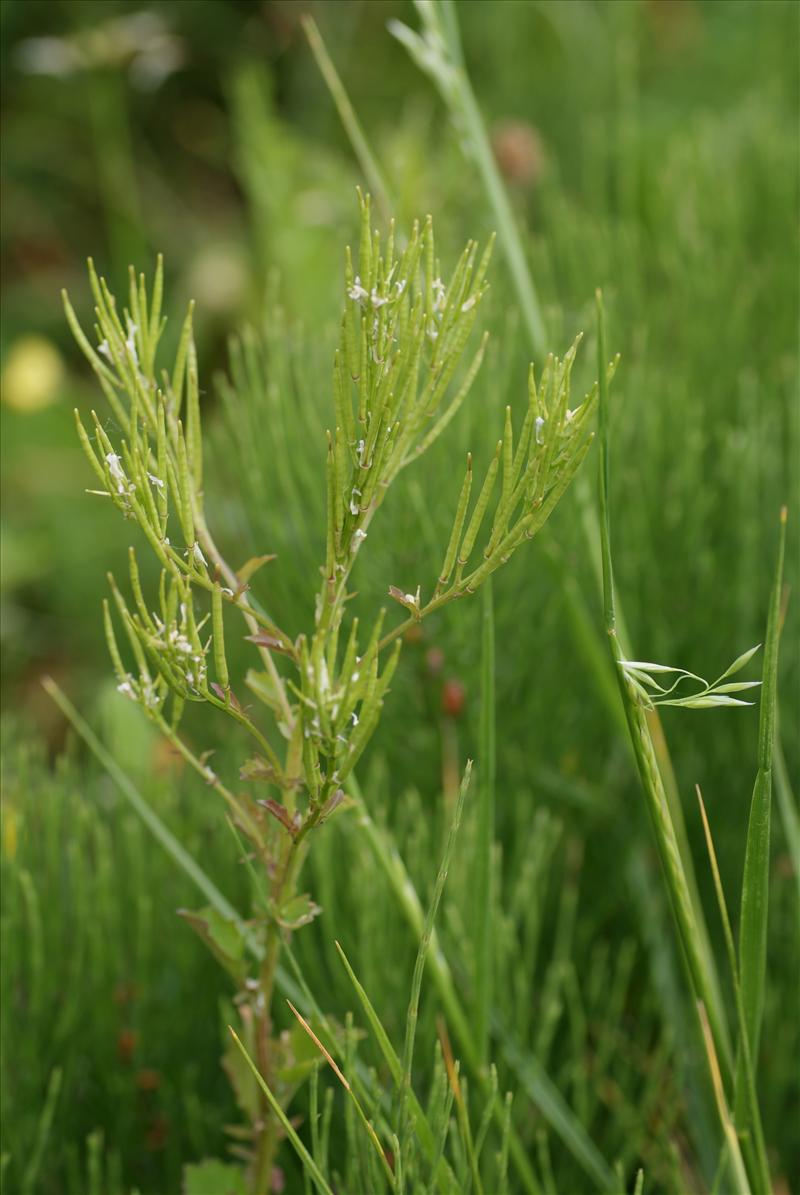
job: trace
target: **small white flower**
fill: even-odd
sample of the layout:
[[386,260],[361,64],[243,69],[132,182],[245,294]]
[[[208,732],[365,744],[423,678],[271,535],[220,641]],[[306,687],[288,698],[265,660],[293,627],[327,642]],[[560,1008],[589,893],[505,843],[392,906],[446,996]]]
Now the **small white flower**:
[[409,604],[416,604],[416,598],[414,594],[406,593],[404,596],[404,601]]
[[206,566],[207,562],[200,547],[199,543],[195,542],[192,547],[192,554],[195,564],[202,566]]
[[118,494],[123,494],[127,492],[127,478],[121,464],[121,459],[118,454],[112,452],[105,455],[105,459],[111,476],[117,484],[117,490]]
[[164,481],[156,476],[148,472],[147,476],[151,484],[155,487],[159,489],[164,489]]
[[402,296],[403,293],[406,287],[406,280],[404,279],[395,283],[395,287],[398,297]]
[[537,444],[539,445],[543,444],[542,431],[545,421],[542,417],[537,417],[535,420],[535,439]]
[[368,297],[368,292],[361,284],[360,277],[356,276],[353,285],[349,287],[347,292],[348,296],[351,300],[359,302]]
[[132,700],[136,701],[137,699],[130,676],[117,685],[117,691],[128,697]]
[[438,312],[445,305],[446,295],[445,286],[440,278],[436,278],[432,283],[432,291],[434,292],[433,311]]
[[462,313],[465,313],[472,309],[475,305],[477,300],[477,295],[472,295],[462,304],[461,309]]
[[351,552],[356,552],[360,546],[361,542],[367,538],[367,533],[361,529],[357,529],[353,534],[351,542]]
[[137,325],[130,318],[128,321],[128,337],[125,343],[128,352],[136,365],[138,365],[138,356],[135,343],[135,334],[138,330]]
[[105,356],[109,361],[112,361],[112,355],[108,343],[107,339],[104,339],[98,347],[98,352]]
[[354,710],[351,714],[352,724],[355,729],[359,724],[359,719]]
[[378,295],[377,288],[374,286],[370,294],[370,300],[373,308],[377,309],[389,302],[389,298],[383,298]]

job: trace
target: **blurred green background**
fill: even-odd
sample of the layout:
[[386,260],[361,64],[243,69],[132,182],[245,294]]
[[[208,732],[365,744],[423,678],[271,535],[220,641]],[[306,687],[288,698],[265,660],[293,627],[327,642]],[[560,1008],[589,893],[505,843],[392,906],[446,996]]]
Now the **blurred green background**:
[[[207,511],[230,557],[278,552],[261,585],[271,608],[293,633],[309,620],[324,537],[322,471],[344,244],[356,237],[358,166],[300,27],[302,12],[312,11],[386,176],[399,226],[432,211],[443,262],[493,227],[484,192],[436,93],[385,28],[392,17],[417,25],[413,5],[395,0],[121,2],[6,0],[2,3],[2,681],[4,716],[3,1104],[7,1191],[177,1191],[182,1161],[219,1153],[232,1106],[218,1058],[224,980],[172,912],[193,898],[69,736],[38,679],[53,674],[226,892],[245,900],[246,886],[219,812],[113,690],[98,610],[108,569],[123,573],[129,534],[113,511],[83,492],[92,483],[74,434],[72,407],[88,410],[100,397],[62,319],[61,286],[88,325],[87,254],[119,293],[130,261],[149,271],[157,251],[165,252],[170,336],[189,297],[195,298],[206,429],[213,442]],[[798,7],[787,0],[463,0],[457,5],[467,66],[525,237],[554,352],[586,329],[578,382],[591,382],[593,289],[605,290],[611,347],[624,357],[613,389],[613,527],[617,577],[635,655],[714,675],[763,635],[780,503],[798,524]],[[608,1160],[644,1166],[653,1191],[704,1190],[709,1170],[685,1094],[687,1058],[674,982],[680,980],[633,771],[589,669],[581,635],[598,638],[601,616],[579,494],[558,510],[547,543],[520,554],[496,582],[498,665],[498,987],[504,1015],[547,1068]],[[476,748],[479,608],[444,613],[406,651],[361,783],[424,892],[433,879],[453,774]],[[357,583],[364,603],[434,578],[455,498],[453,459],[469,446],[486,455],[506,403],[523,404],[528,351],[504,261],[496,252],[486,310],[493,346],[467,408],[417,473],[394,492]],[[351,828],[333,831],[308,879],[327,915],[299,939],[314,990],[339,1017],[353,1002],[330,947],[338,934],[386,1021],[401,1033],[414,948]],[[664,720],[713,936],[720,943],[692,787],[703,785],[728,894],[738,893],[756,751],[757,711],[668,712]],[[780,818],[776,816],[770,970],[761,1090],[777,1176],[800,1172],[800,1153],[788,1109],[797,1106],[797,894]],[[246,420],[224,400],[229,335],[248,325],[262,346],[263,371]],[[787,606],[780,706],[788,774],[798,776],[797,602]],[[468,948],[467,874],[454,876],[443,933],[455,952]],[[567,1150],[552,1143],[556,1190],[588,1190]],[[200,722],[191,733],[235,762],[237,748]],[[541,1123],[519,1095],[520,1117],[532,1144]],[[787,564],[790,587],[798,580],[795,532]],[[56,1073],[52,1124],[41,1114]],[[388,943],[404,967],[385,974]],[[420,1032],[435,1039],[433,1001]],[[358,890],[376,885],[366,909]]]

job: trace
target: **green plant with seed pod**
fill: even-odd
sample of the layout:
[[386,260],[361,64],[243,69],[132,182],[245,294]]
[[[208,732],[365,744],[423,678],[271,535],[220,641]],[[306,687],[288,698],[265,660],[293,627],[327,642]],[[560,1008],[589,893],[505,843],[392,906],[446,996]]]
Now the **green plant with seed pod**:
[[[248,1126],[245,1147],[249,1190],[266,1191],[283,1121],[277,1114],[312,1068],[291,1069],[272,1026],[273,993],[281,950],[289,936],[321,912],[309,895],[298,891],[300,872],[315,828],[348,802],[344,787],[377,727],[407,627],[456,598],[473,593],[544,525],[588,452],[598,384],[572,409],[569,381],[579,339],[561,359],[550,356],[538,383],[531,368],[524,419],[515,440],[511,410],[475,497],[472,456],[468,461],[440,571],[426,596],[390,585],[387,593],[407,611],[407,618],[387,628],[385,609],[377,611],[368,632],[347,616],[350,580],[389,487],[443,433],[464,402],[481,365],[486,339],[468,349],[483,296],[492,247],[468,243],[446,283],[436,255],[432,220],[416,225],[402,244],[391,224],[385,237],[372,228],[369,197],[360,196],[361,232],[357,263],[346,250],[341,335],[333,366],[334,426],[327,434],[327,510],[325,562],[309,628],[293,640],[250,595],[249,580],[272,556],[256,556],[235,571],[223,558],[206,523],[197,355],[189,306],[171,372],[158,369],[163,280],[160,258],[151,288],[131,270],[128,305],[123,311],[90,261],[89,276],[95,303],[95,344],[85,335],[65,293],[66,316],[111,408],[113,433],[94,412],[88,429],[76,412],[78,434],[101,494],[140,529],[162,567],[156,598],[145,596],[134,549],[130,548],[130,600],[110,578],[112,601],[104,603],[104,627],[120,693],[138,704],[194,770],[221,796],[248,866],[257,874],[264,905],[246,927],[210,908],[184,914],[234,980],[240,1017],[239,1038],[264,1079],[265,1090],[253,1090],[233,1064],[229,1067]],[[206,704],[239,725],[255,744],[238,775],[260,795],[235,792],[180,733],[186,703]],[[261,666],[247,672],[243,683],[267,710],[266,727],[240,700],[225,649],[230,610],[240,617]],[[245,954],[255,944],[260,963],[253,976]]]

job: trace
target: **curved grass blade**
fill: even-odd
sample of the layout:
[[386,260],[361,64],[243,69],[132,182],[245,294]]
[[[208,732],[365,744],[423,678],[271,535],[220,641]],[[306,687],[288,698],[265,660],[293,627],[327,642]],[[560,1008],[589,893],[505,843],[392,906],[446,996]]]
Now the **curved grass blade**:
[[229,1026],[229,1030],[237,1046],[241,1052],[287,1136],[299,1157],[306,1172],[322,1195],[333,1195],[332,1189],[328,1184],[311,1155],[297,1133],[282,1107],[261,1075],[233,1028]]
[[[757,1065],[763,1009],[766,963],[770,860],[770,833],[773,759],[775,739],[778,658],[780,631],[780,608],[787,519],[787,508],[781,510],[777,561],[770,601],[765,644],[762,691],[759,722],[758,769],[751,802],[742,886],[739,956],[740,979],[750,1055],[755,1069]],[[745,1070],[741,1048],[737,1057],[735,1110],[737,1124],[741,1129],[747,1121]]]

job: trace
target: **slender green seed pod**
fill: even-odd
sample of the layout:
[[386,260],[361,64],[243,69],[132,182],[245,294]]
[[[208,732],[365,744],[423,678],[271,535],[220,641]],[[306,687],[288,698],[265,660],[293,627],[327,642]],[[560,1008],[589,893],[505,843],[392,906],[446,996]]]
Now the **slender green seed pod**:
[[166,533],[168,518],[167,450],[166,414],[164,398],[159,390],[157,397],[157,441],[156,456],[157,478],[157,500],[159,511],[159,522],[162,539]]
[[131,588],[138,611],[143,623],[151,632],[155,632],[155,626],[144,599],[134,547],[129,547],[129,571],[131,583]]
[[129,294],[128,294],[130,309],[130,313],[126,312],[130,317],[137,327],[137,331],[141,329],[141,321],[140,293],[137,275],[132,263],[128,266]]
[[366,424],[369,405],[369,352],[366,320],[361,320],[361,336],[360,359],[358,376],[359,410],[358,419],[362,427]]
[[468,506],[472,482],[472,457],[470,452],[467,456],[467,466],[457,507],[456,514],[445,557],[438,579],[439,587],[446,585],[454,566]]
[[334,684],[335,672],[341,622],[337,621],[332,627],[328,635],[325,656],[329,675],[332,685]]
[[142,643],[140,630],[127,608],[123,602],[123,621],[140,674],[146,681],[150,681],[151,677]]
[[[360,374],[360,333],[357,329],[357,302],[348,296],[343,318],[340,345],[343,358],[351,382],[357,382]],[[349,386],[345,388],[344,393],[349,396]]]
[[388,278],[391,274],[394,261],[395,237],[395,221],[393,217],[389,223],[389,230],[387,239],[386,256],[386,277]]
[[476,292],[481,287],[486,276],[493,252],[496,239],[496,233],[492,232],[483,253],[477,269],[473,283],[473,291]]
[[501,504],[505,509],[511,494],[513,475],[513,426],[510,405],[506,405],[503,441],[503,466],[501,496]]
[[326,575],[329,580],[333,579],[335,571],[335,550],[336,530],[335,523],[336,497],[335,456],[332,437],[330,431],[327,431],[327,440],[326,471],[327,489],[327,522],[326,545]]
[[370,213],[370,194],[364,195],[359,191],[359,199],[361,210],[361,229],[359,253],[359,272],[363,287],[369,292],[372,284],[372,240],[370,224],[371,220]]
[[116,381],[113,371],[103,362],[89,342],[78,320],[72,307],[66,289],[61,289],[62,302],[69,327],[76,342],[99,377],[105,379],[112,387]]
[[345,351],[340,349],[336,351],[334,359],[334,385],[335,407],[337,424],[344,430],[348,445],[355,445],[356,441],[355,424],[353,414],[349,381],[346,375],[344,363]]
[[348,452],[345,433],[341,426],[337,426],[335,436],[335,476],[336,480],[335,491],[335,524],[337,557],[343,551],[342,538],[342,530],[348,504],[347,493],[347,483],[350,473],[348,466]]
[[183,325],[171,381],[171,389],[177,417],[180,411],[183,397],[184,379],[188,349],[192,332],[194,301],[189,302],[188,310]]
[[212,592],[212,629],[215,667],[218,683],[227,692],[229,688],[229,676],[225,650],[224,637],[223,605],[221,588],[218,582],[214,585]]
[[95,265],[92,257],[87,257],[87,268],[91,290],[96,306],[102,310],[105,306],[105,301],[100,286],[100,281],[96,271]]
[[119,680],[123,681],[127,673],[123,664],[115,634],[108,599],[103,599],[103,616],[105,635],[109,652],[115,672]]
[[171,715],[170,724],[173,731],[177,730],[181,720],[184,709],[185,702],[183,697],[177,692],[173,690]]
[[76,427],[80,444],[95,474],[103,486],[106,487],[106,473],[95,453],[88,435],[82,423],[77,407],[74,412]]
[[203,461],[197,356],[194,337],[190,334],[187,352],[187,398],[186,421],[187,447],[195,495],[198,496],[202,488]]
[[195,534],[192,510],[191,494],[186,444],[182,422],[178,419],[177,428],[177,462],[178,468],[177,475],[179,496],[179,516],[186,546],[190,551],[190,564],[191,562],[191,553],[195,543]]
[[151,355],[151,371],[153,366],[156,349],[161,332],[161,309],[163,293],[163,256],[159,253],[156,260],[156,268],[153,287],[149,334]]
[[502,449],[502,441],[498,441],[494,456],[488,468],[485,480],[458,555],[458,563],[462,566],[467,563],[485,515],[494,485],[495,479],[498,471],[500,456]]

